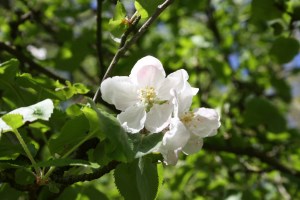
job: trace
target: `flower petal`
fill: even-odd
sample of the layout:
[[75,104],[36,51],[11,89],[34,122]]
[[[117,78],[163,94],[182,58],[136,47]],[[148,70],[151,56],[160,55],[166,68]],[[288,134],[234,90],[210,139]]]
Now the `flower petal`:
[[103,100],[109,103],[114,105],[117,109],[122,111],[138,102],[138,91],[137,93],[138,88],[137,87],[132,81],[129,77],[123,76],[117,76],[112,78],[108,78],[103,81],[101,85],[101,92]]
[[182,152],[186,154],[187,155],[188,155],[196,153],[202,149],[203,143],[203,139],[201,138],[195,137],[191,137],[188,141],[186,145],[183,147]]
[[176,165],[178,160],[178,154],[180,151],[180,149],[175,150],[171,150],[165,149],[162,145],[161,148],[159,150],[161,154],[162,154],[164,159],[164,163],[166,163],[168,165]]
[[178,94],[177,96],[178,100],[178,110],[179,116],[184,113],[188,111],[189,111],[190,107],[191,106],[193,97],[196,95],[199,89],[191,87],[189,83],[187,82],[184,87]]
[[187,72],[183,69],[180,70],[178,70],[168,75],[166,79],[162,82],[158,90],[158,97],[161,99],[167,100],[171,98],[171,93],[169,92],[173,89],[175,89],[179,93],[187,82],[188,78],[188,76]]
[[128,108],[123,112],[118,115],[117,118],[119,121],[121,125],[125,130],[127,132],[133,133],[137,133],[142,129],[144,128],[144,124],[146,120],[146,112],[143,106],[139,104],[137,104]]
[[202,137],[202,138],[215,135],[216,134],[216,130],[221,126],[220,119],[219,115],[216,110],[202,107],[194,110],[194,117],[191,122],[188,123],[187,126],[190,131],[195,135]]
[[189,139],[190,138],[190,134],[183,123],[177,118],[172,118],[171,121],[170,126],[170,130],[166,132],[163,138],[162,143],[165,148],[171,150],[173,150],[184,147]]
[[157,104],[154,104],[153,106],[147,114],[146,122],[145,123],[145,128],[152,133],[156,133],[160,132],[169,125],[170,122],[168,121],[170,120],[173,109],[173,105],[172,105],[168,103],[165,103],[161,105]]
[[152,86],[156,88],[165,78],[166,75],[163,67],[160,61],[154,57],[150,56],[146,56],[138,61],[137,62],[134,66],[129,77],[133,79],[141,88],[148,86]]

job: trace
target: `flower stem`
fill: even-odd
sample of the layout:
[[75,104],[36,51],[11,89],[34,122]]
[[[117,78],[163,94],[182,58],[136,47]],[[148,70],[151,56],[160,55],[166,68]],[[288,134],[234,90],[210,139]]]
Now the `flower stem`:
[[27,156],[30,160],[36,172],[37,176],[42,176],[42,172],[40,168],[36,166],[36,162],[33,157],[28,148],[25,142],[20,134],[17,129],[14,129],[13,131],[15,134],[20,143],[24,150]]

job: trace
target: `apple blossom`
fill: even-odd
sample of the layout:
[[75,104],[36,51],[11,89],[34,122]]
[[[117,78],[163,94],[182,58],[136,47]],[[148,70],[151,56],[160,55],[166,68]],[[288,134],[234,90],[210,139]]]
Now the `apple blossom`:
[[198,108],[193,111],[189,111],[192,101],[193,96],[198,92],[198,89],[192,87],[187,83],[184,88],[180,91],[174,91],[174,115],[170,122],[169,130],[164,134],[163,140],[160,149],[166,163],[169,164],[173,164],[177,162],[178,156],[173,156],[178,154],[180,150],[181,151],[186,154],[192,154],[198,152],[202,148],[203,144],[203,138],[205,137],[212,136],[216,134],[216,130],[220,127],[220,118],[218,114],[214,109],[202,108]]
[[102,98],[107,102],[114,105],[117,109],[122,111],[117,117],[117,118],[124,129],[128,132],[133,133],[137,133],[145,127],[150,133],[156,133],[161,131],[168,126],[173,110],[171,90],[176,88],[177,89],[183,88],[187,81],[188,76],[185,70],[179,70],[167,76],[161,63],[159,60],[151,56],[146,56],[138,61],[133,67],[129,76],[117,76],[104,80],[101,85]]

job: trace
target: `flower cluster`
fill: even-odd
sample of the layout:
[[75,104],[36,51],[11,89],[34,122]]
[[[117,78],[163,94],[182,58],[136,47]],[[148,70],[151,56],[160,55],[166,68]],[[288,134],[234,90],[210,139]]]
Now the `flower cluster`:
[[124,129],[129,133],[135,134],[140,132],[142,129],[146,129],[150,134],[162,132],[164,133],[163,139],[158,151],[163,155],[164,159],[167,164],[176,164],[178,159],[178,153],[181,151],[186,154],[191,154],[195,153],[201,149],[203,144],[203,138],[215,135],[217,130],[220,126],[220,118],[218,114],[214,109],[200,108],[190,111],[193,96],[197,94],[199,88],[193,88],[188,82],[189,77],[186,71],[182,69],[174,72],[167,76],[160,61],[152,56],[146,56],[138,61],[133,67],[129,76],[117,76],[104,80],[101,85],[101,91],[103,100],[113,105],[122,112],[116,117]]

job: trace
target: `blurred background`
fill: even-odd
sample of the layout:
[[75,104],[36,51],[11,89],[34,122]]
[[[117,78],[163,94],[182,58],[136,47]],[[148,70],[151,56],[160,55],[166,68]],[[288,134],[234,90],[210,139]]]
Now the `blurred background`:
[[[300,104],[300,56],[299,51],[300,29],[300,0],[213,0],[183,1],[175,0],[159,17],[135,44],[124,54],[110,75],[128,75],[135,62],[143,56],[150,55],[157,57],[163,64],[168,74],[182,68],[188,71],[191,85],[200,89],[198,95],[194,98],[193,107],[204,107],[215,108],[220,111],[222,124],[217,136],[205,139],[203,148],[198,154],[187,156],[182,155],[177,166],[165,166],[163,185],[157,199],[190,199],[197,200],[224,199],[228,200],[251,199],[300,199]],[[31,0],[0,0],[0,63],[12,58],[17,58],[20,62],[20,71],[29,73],[33,76],[49,77],[61,82],[68,80],[74,83],[84,83],[90,90],[89,96],[93,96],[107,68],[118,49],[118,36],[114,35],[109,21],[113,17],[116,1],[112,0]],[[115,188],[111,173],[99,179],[88,183],[79,183],[67,188],[59,199],[92,199],[91,192],[102,199],[122,199]],[[133,0],[123,0],[129,18],[135,13]],[[0,109],[12,107],[5,99],[0,99]],[[0,188],[1,197],[10,190],[21,196],[21,192],[6,188],[5,190]],[[142,19],[133,31],[134,34],[146,19]],[[82,190],[80,198],[76,192]]]

